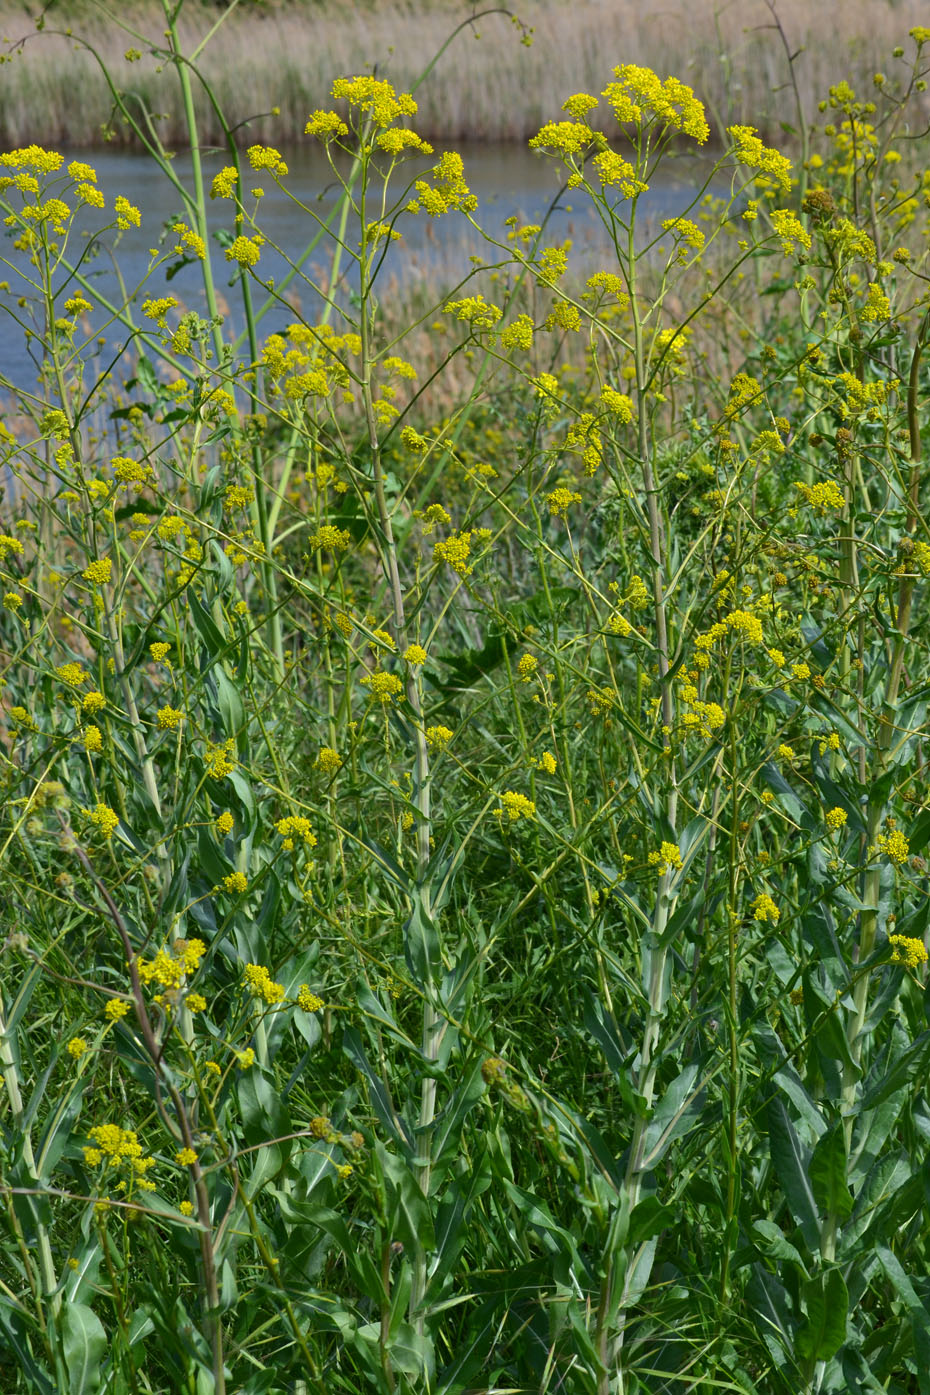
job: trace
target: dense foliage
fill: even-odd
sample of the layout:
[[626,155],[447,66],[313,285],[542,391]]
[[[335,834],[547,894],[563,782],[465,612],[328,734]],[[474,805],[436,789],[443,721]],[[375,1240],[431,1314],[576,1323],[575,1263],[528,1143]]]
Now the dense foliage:
[[[265,274],[261,184],[288,192],[288,163],[272,146],[228,144],[228,164],[206,188],[176,7],[167,7],[163,61],[174,65],[190,122],[190,187],[133,106],[122,109],[185,205],[154,247],[147,282],[108,294],[87,255],[140,217],[90,166],[32,144],[0,156],[0,195],[10,236],[5,306],[39,371],[7,387],[1,557],[3,970],[0,998],[0,1388],[12,1392],[437,1392],[930,1391],[927,917],[928,494],[920,459],[926,421],[930,174],[914,173],[908,101],[922,86],[930,30],[916,30],[870,101],[836,85],[797,163],[733,125],[726,148],[688,214],[644,227],[641,199],[672,148],[704,145],[708,121],[690,87],[628,64],[606,73],[601,95],[573,94],[531,143],[599,214],[612,253],[601,270],[576,276],[570,248],[516,222],[437,304],[404,313],[378,293],[385,249],[416,218],[482,221],[460,156],[431,151],[415,132],[417,101],[373,75],[340,80],[306,129],[327,150],[343,198],[327,224],[305,205],[310,251],[277,286]],[[165,280],[183,262],[203,271],[202,311],[182,306]],[[229,208],[228,231],[209,236],[210,199]],[[102,209],[111,222],[87,239],[84,219]]]

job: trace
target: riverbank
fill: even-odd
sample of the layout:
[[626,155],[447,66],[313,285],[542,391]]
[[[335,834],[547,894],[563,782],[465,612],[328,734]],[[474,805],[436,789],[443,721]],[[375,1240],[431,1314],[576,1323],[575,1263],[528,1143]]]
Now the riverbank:
[[[793,71],[805,113],[812,113],[830,85],[845,77],[866,94],[877,68],[892,78],[903,65],[891,55],[896,44],[913,54],[907,30],[928,18],[922,0],[846,0],[842,6],[810,7],[805,0],[779,0],[780,35],[765,1],[671,0],[661,6],[630,0],[531,0],[516,9],[524,28],[500,12],[467,23],[467,9],[444,0],[428,7],[395,0],[349,7],[280,0],[235,11],[223,20],[221,7],[188,2],[181,23],[184,52],[190,54],[222,18],[196,63],[232,127],[248,122],[248,139],[283,144],[301,137],[308,112],[325,104],[333,77],[374,68],[403,88],[411,88],[444,45],[448,46],[418,90],[417,130],[434,141],[523,141],[557,113],[561,92],[604,89],[613,64],[633,61],[682,78],[702,97],[717,132],[731,122],[756,125],[770,139],[786,140],[783,124],[797,125],[785,51],[799,52]],[[23,6],[0,3],[0,33],[9,56],[0,81],[0,142],[7,147],[34,141],[67,147],[131,142],[126,126],[111,122],[112,98],[101,63],[138,109],[149,109],[160,137],[170,146],[188,143],[177,76],[152,47],[164,43],[162,7],[149,1],[106,6],[72,0],[48,15],[45,32],[37,33]],[[195,94],[202,142],[219,143],[223,133],[205,92]]]

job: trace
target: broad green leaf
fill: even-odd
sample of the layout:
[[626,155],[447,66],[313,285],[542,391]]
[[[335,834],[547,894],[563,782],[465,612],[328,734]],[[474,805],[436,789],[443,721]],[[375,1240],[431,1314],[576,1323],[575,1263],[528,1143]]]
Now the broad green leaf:
[[853,1198],[847,1184],[847,1155],[843,1128],[835,1124],[815,1145],[811,1159],[809,1173],[811,1186],[816,1202],[824,1214],[832,1213],[842,1221],[848,1217],[853,1207]]
[[769,1132],[769,1143],[775,1179],[784,1193],[796,1221],[804,1229],[805,1239],[812,1250],[817,1248],[819,1236],[819,1220],[816,1202],[809,1179],[809,1154],[802,1144],[781,1100],[775,1098],[769,1102],[766,1113]]
[[83,1303],[67,1302],[61,1307],[60,1330],[63,1353],[69,1380],[68,1395],[93,1395],[99,1388],[102,1376],[102,1366],[109,1344],[104,1327],[92,1309]]
[[839,1269],[831,1269],[812,1278],[804,1285],[803,1296],[806,1318],[797,1335],[796,1348],[800,1357],[807,1361],[824,1361],[835,1355],[845,1340],[848,1305],[848,1292]]

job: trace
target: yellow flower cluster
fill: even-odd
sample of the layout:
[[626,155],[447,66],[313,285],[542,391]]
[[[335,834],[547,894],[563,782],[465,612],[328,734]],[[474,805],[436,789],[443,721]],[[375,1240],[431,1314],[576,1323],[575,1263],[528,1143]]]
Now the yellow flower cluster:
[[682,869],[683,863],[680,848],[676,843],[663,840],[658,851],[651,851],[648,855],[647,861],[650,866],[655,867],[659,876],[666,874],[671,869]]
[[737,162],[757,171],[761,175],[770,179],[786,191],[791,187],[792,162],[772,148],[764,146],[754,127],[733,125],[727,129],[733,143],[733,154]]
[[351,546],[352,538],[349,529],[340,529],[335,525],[323,524],[308,538],[309,546],[315,549],[334,551],[345,551]]
[[844,507],[845,500],[842,488],[834,480],[825,480],[810,486],[800,481],[795,481],[794,486],[809,505],[823,517],[829,509],[840,509]]
[[282,1001],[285,995],[285,990],[283,985],[273,981],[267,968],[263,966],[249,963],[244,969],[243,976],[245,983],[253,997],[259,998],[270,1006]]
[[717,640],[723,638],[731,631],[735,631],[743,636],[749,643],[763,644],[763,634],[762,623],[758,616],[744,610],[738,609],[725,616],[723,621],[715,622],[708,631],[698,634],[695,638],[695,647],[699,655],[712,649]]
[[209,745],[205,757],[207,772],[213,779],[221,779],[230,775],[236,769],[235,748],[234,738],[230,738],[220,745]]
[[337,112],[318,110],[311,114],[305,126],[304,133],[326,142],[348,135],[348,127]]
[[224,258],[228,261],[235,261],[241,268],[250,268],[257,264],[264,239],[261,234],[256,234],[252,237],[241,235],[237,236],[226,249]]
[[708,139],[709,129],[703,105],[695,96],[693,89],[671,76],[663,82],[652,69],[625,63],[612,69],[615,80],[601,94],[610,104],[618,123],[644,125],[654,122],[666,129],[677,130],[703,144]]
[[464,166],[461,156],[456,152],[444,152],[431,172],[435,184],[431,186],[424,180],[417,180],[414,186],[417,197],[406,205],[407,211],[413,213],[424,211],[431,217],[439,216],[453,208],[471,214],[477,207],[477,198],[470,191],[464,177]]
[[404,660],[411,665],[422,665],[426,663],[428,658],[427,651],[421,646],[417,644],[412,644],[408,646],[403,655]]
[[343,766],[342,758],[336,750],[326,747],[321,747],[315,762],[315,767],[325,775],[333,775]]
[[513,791],[505,791],[500,797],[500,806],[493,811],[495,818],[512,823],[517,822],[522,818],[531,819],[535,814],[535,804],[520,793]]
[[228,811],[220,814],[214,821],[214,826],[218,834],[224,837],[230,833],[234,825],[234,819],[232,814]]
[[639,178],[633,165],[616,151],[609,148],[601,151],[594,157],[592,164],[597,174],[602,187],[618,186],[624,198],[633,199],[648,190],[648,185]]
[[928,961],[928,952],[923,940],[916,938],[897,934],[893,934],[888,937],[889,943],[892,947],[892,962],[902,964],[910,970],[915,970]]
[[319,1011],[323,1006],[323,1000],[310,990],[308,984],[302,984],[298,992],[297,1001],[299,1007],[303,1012],[311,1013]]
[[293,850],[295,846],[295,839],[300,839],[307,847],[311,848],[317,846],[317,839],[311,829],[310,822],[305,816],[287,816],[277,821],[275,825],[276,830],[284,840],[284,849]]
[[78,662],[70,662],[56,667],[55,674],[62,682],[73,688],[78,688],[90,678],[87,673]]
[[812,240],[810,234],[793,212],[789,210],[774,210],[771,215],[772,225],[776,233],[782,240],[782,249],[786,255],[792,255],[798,244],[806,250],[810,249]]
[[726,715],[723,709],[719,704],[694,701],[691,705],[692,710],[683,714],[681,721],[686,731],[697,732],[706,737],[711,736],[714,731],[718,730],[725,724]]
[[825,821],[828,829],[832,832],[842,829],[847,822],[847,814],[845,810],[840,807],[835,807],[826,812]]
[[671,232],[678,246],[676,259],[681,265],[685,265],[688,259],[687,248],[698,251],[704,248],[705,240],[705,235],[692,220],[680,217],[663,220],[661,226],[664,231]]
[[278,151],[274,148],[256,144],[248,148],[247,154],[251,167],[255,170],[267,170],[277,177],[282,177],[288,175],[288,167]]
[[761,922],[770,921],[776,925],[780,918],[780,911],[771,896],[766,893],[760,893],[754,900],[751,905],[754,919]]
[[373,124],[379,127],[389,127],[399,116],[417,114],[417,103],[409,93],[398,93],[388,81],[365,75],[334,80],[330,93],[334,100],[341,100],[369,115]]
[[[84,1146],[83,1151],[85,1163],[91,1167],[98,1167],[106,1160],[107,1166],[113,1168],[127,1167],[130,1171],[132,1183],[141,1190],[152,1191],[155,1184],[148,1180],[146,1174],[155,1164],[155,1159],[143,1157],[143,1150],[135,1131],[123,1129],[117,1125],[106,1124],[93,1127],[87,1131],[94,1146]],[[117,1189],[125,1190],[128,1183],[121,1181]]]
[[533,346],[534,326],[531,317],[527,314],[521,314],[510,324],[501,331],[500,340],[501,347],[506,351],[517,349],[529,351]]
[[545,496],[545,501],[552,517],[565,517],[569,508],[574,504],[581,503],[582,497],[580,493],[570,490],[562,485]]
[[897,828],[889,825],[889,832],[877,835],[876,846],[878,850],[882,852],[898,867],[903,866],[909,856],[909,843],[907,837]]
[[111,464],[115,477],[122,485],[151,483],[154,479],[154,472],[151,465],[134,461],[130,458],[117,456],[112,459]]
[[99,831],[105,839],[109,840],[113,835],[119,823],[119,815],[105,803],[99,801],[94,810],[86,810],[85,812],[89,820]]
[[538,663],[537,659],[532,655],[527,653],[521,656],[517,666],[517,671],[521,682],[525,683],[531,681],[537,671]]
[[401,680],[397,675],[382,671],[364,676],[361,680],[362,685],[369,687],[372,700],[387,706],[403,694],[404,686]]
[[158,729],[163,730],[176,730],[184,716],[183,712],[168,705],[159,709],[156,715],[156,721]]
[[149,985],[153,983],[168,990],[180,989],[185,979],[196,974],[207,948],[203,941],[195,938],[189,940],[179,939],[169,948],[161,948],[151,961],[141,957],[138,962],[139,977],[143,984]]
[[238,175],[235,167],[229,166],[220,170],[213,180],[210,193],[210,199],[235,197],[238,181]]
[[479,293],[456,301],[448,301],[443,308],[445,313],[454,315],[459,321],[467,323],[474,329],[492,329],[502,317],[502,311],[495,305],[486,301],[483,295]]
[[425,729],[425,734],[427,742],[430,747],[441,749],[445,748],[453,738],[453,734],[452,730],[442,725],[431,725]]
[[618,418],[621,424],[626,425],[632,423],[634,416],[633,406],[630,398],[625,394],[620,393],[609,385],[603,385],[599,399],[605,407]]
[[445,561],[455,573],[463,577],[469,575],[472,569],[468,562],[470,556],[472,531],[452,533],[446,540],[438,541],[434,544],[433,553],[436,561]]
[[243,894],[247,890],[248,884],[246,876],[240,871],[235,871],[223,877],[222,882],[223,887],[229,892],[233,894]]

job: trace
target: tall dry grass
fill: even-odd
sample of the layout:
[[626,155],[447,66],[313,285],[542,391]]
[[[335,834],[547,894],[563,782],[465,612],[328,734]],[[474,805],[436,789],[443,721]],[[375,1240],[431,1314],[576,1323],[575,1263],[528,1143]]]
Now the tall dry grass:
[[[558,94],[581,89],[600,91],[616,62],[639,62],[688,81],[707,104],[718,128],[729,121],[750,123],[784,139],[781,122],[794,120],[784,48],[765,0],[587,0],[531,0],[517,10],[535,34],[528,48],[506,15],[489,15],[459,34],[418,92],[420,132],[435,139],[523,140],[558,109]],[[446,0],[429,7],[393,0],[367,6],[282,2],[267,8],[236,11],[225,21],[203,53],[199,63],[232,123],[249,121],[249,138],[283,144],[301,135],[308,111],[325,103],[332,78],[375,66],[402,88],[411,84],[470,11]],[[179,92],[173,74],[145,53],[141,61],[128,64],[122,54],[162,35],[161,8],[149,0],[121,7],[121,29],[104,22],[91,0],[53,11],[39,36],[20,6],[0,5],[0,32],[12,45],[13,58],[0,72],[0,136],[7,145],[32,141],[76,145],[99,144],[112,102],[98,66],[85,48],[53,27],[73,23],[75,34],[93,42],[121,85],[155,112],[157,128],[167,144],[187,143]],[[801,98],[808,112],[838,78],[845,76],[861,89],[870,89],[875,68],[894,75],[893,46],[907,43],[908,28],[928,19],[924,0],[840,0],[813,6],[806,0],[778,0],[777,13],[791,51],[802,50],[794,67]],[[207,32],[222,9],[189,5],[182,28],[188,53]],[[202,93],[198,112],[204,141],[217,141],[220,129]],[[279,116],[260,115],[278,106]]]

